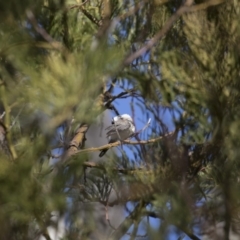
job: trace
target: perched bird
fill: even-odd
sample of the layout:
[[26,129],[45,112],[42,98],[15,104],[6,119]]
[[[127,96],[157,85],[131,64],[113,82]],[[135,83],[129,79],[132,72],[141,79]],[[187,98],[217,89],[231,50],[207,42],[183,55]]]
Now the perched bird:
[[[112,125],[106,128],[106,130],[108,130],[106,134],[108,139],[108,143],[113,143],[120,140],[121,141],[125,140],[130,137],[135,133],[135,127],[132,118],[127,114],[122,114],[124,115],[116,116],[114,117],[112,121]],[[100,152],[99,157],[102,157],[108,150],[108,148],[107,148],[105,149],[104,149]]]

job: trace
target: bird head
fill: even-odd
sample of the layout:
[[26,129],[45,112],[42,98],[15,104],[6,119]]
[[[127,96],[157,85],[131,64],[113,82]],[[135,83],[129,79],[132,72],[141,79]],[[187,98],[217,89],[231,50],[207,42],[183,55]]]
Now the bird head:
[[115,116],[113,119],[114,123],[115,122],[119,119],[121,118],[129,121],[133,122],[133,120],[130,115],[126,114],[122,114],[124,115]]
[[122,119],[125,119],[129,121],[133,122],[133,120],[131,116],[127,114],[124,114],[120,116]]

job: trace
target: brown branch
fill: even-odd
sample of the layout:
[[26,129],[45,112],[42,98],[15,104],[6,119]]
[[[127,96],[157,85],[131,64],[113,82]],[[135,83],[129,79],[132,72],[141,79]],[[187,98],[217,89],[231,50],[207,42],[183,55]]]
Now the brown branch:
[[202,3],[197,5],[191,6],[189,12],[193,12],[206,9],[207,8],[213,6],[218,5],[222,3],[226,2],[226,0],[210,0],[210,1]]
[[105,208],[105,212],[106,220],[108,223],[108,224],[110,227],[111,228],[115,231],[117,229],[111,224],[108,211],[108,207],[106,204]]
[[67,9],[71,9],[69,10],[76,8],[78,8],[90,21],[99,27],[101,26],[101,20],[99,20],[95,17],[90,14],[85,8],[84,5],[90,0],[86,0],[85,2],[81,4],[76,4],[72,5]]
[[75,4],[70,6],[69,9],[72,9],[81,7],[86,4],[89,0],[85,0],[83,3],[79,4]]
[[143,5],[149,1],[150,0],[143,0],[142,2],[136,3],[135,7],[131,9],[125,13],[121,15],[116,17],[116,20],[122,20],[126,19],[126,18],[131,16],[135,14],[139,9],[140,11],[140,9]]
[[64,46],[59,42],[53,39],[47,32],[43,27],[40,27],[32,11],[28,10],[27,9],[26,14],[28,19],[34,28],[37,33],[41,35],[44,40],[50,44],[53,48],[58,50],[61,49],[65,50]]
[[115,96],[111,96],[109,100],[107,101],[105,105],[109,105],[110,104],[115,100],[121,98],[125,97],[124,96],[128,94],[132,95],[136,89],[132,88],[133,89],[130,89],[126,91],[122,92]]
[[[164,218],[160,215],[158,213],[152,212],[147,212],[146,210],[145,214],[142,210],[143,207],[145,207],[145,204],[140,201],[135,208],[129,215],[129,216],[125,218],[125,219],[119,226],[112,234],[111,237],[113,237],[115,239],[120,239],[124,234],[125,236],[126,232],[132,224],[133,223],[134,223],[137,218],[145,216],[149,216],[154,218],[158,218],[162,220],[164,220]],[[173,224],[189,237],[194,240],[200,240],[200,238],[199,238],[195,235],[188,229],[186,227],[182,227],[181,224],[177,224],[173,222],[169,223],[172,224]]]
[[224,0],[210,0],[210,1],[200,4],[191,6],[185,5],[184,5],[177,10],[168,20],[161,30],[141,48],[129,56],[124,60],[123,65],[127,65],[130,64],[136,59],[144,54],[152,48],[161,38],[165,36],[172,26],[176,21],[178,19],[185,13],[189,12],[193,12],[206,9],[207,8],[211,6],[218,5],[224,2],[227,2]]
[[[145,174],[150,173],[152,173],[152,171],[146,170],[148,169],[141,167],[137,167],[139,168],[127,168],[129,169],[121,168],[111,168],[111,171],[115,171],[121,173],[135,173],[137,171],[144,171]],[[100,164],[92,162],[84,162],[83,165],[84,167],[100,169],[106,171],[107,168],[102,164]]]
[[3,152],[9,156],[11,156],[12,161],[13,160],[17,159],[17,153],[12,142],[12,133],[13,132],[9,131],[11,119],[10,118],[10,112],[11,110],[8,104],[7,99],[6,90],[7,92],[5,85],[3,85],[0,87],[1,99],[5,113],[4,123],[3,121],[2,123],[0,118],[0,148]]
[[10,151],[6,135],[7,134],[7,130],[5,126],[1,121],[0,119],[0,151],[1,155],[3,153],[10,157],[10,156],[12,157],[11,151]]
[[101,6],[102,5],[101,9],[101,13],[100,28],[99,27],[97,34],[96,32],[96,37],[99,39],[106,35],[106,34],[110,28],[111,24],[112,6],[112,5],[111,1],[107,0],[102,0]]
[[122,92],[115,96],[112,96],[110,92],[111,91],[112,91],[113,86],[112,84],[108,91],[104,92],[104,96],[103,100],[104,102],[104,106],[108,109],[113,110],[117,116],[120,115],[118,111],[114,105],[112,103],[114,100],[126,97],[129,97],[125,95],[130,94],[132,95],[134,93],[135,89],[130,89],[127,91]]
[[76,132],[76,133],[73,139],[72,140],[69,145],[69,149],[67,150],[72,151],[74,151],[75,152],[78,147],[83,144],[83,140],[85,140],[85,133],[86,133],[88,129],[88,125],[86,124],[81,124],[77,131]]
[[157,142],[163,139],[164,138],[168,137],[174,134],[175,132],[176,131],[172,131],[167,134],[164,135],[153,139],[148,140],[136,141],[125,140],[121,142],[119,141],[118,141],[114,143],[104,145],[100,147],[94,147],[81,150],[75,152],[75,154],[82,153],[93,152],[102,150],[108,148],[110,148],[118,146],[122,144],[136,145],[143,144],[148,144]]
[[[118,238],[122,237],[119,235],[121,234],[125,234],[127,233],[122,233],[127,231],[126,226],[131,226],[128,224],[126,224],[130,221],[134,221],[133,219],[137,218],[136,217],[136,213],[138,212],[135,212],[137,207],[139,207],[139,202],[138,204],[134,210],[130,214],[120,225],[113,233],[112,236],[115,236],[117,233]],[[180,224],[176,224],[175,222],[170,222],[170,224],[174,225],[178,228],[189,237],[194,240],[200,240],[200,238],[199,238],[195,235],[188,229]],[[164,216],[156,212],[150,211],[141,211],[142,218],[144,216],[146,216],[154,218],[158,218],[164,221],[165,220]],[[101,203],[106,206],[106,205],[111,206],[111,205],[105,202],[101,201],[98,201]],[[115,205],[119,204],[120,203],[124,203],[121,201],[114,201]],[[142,199],[140,198],[139,198],[138,201]],[[126,199],[126,201],[125,204],[127,201]],[[129,199],[128,201],[130,201]],[[121,228],[123,229],[120,229]]]
[[116,81],[117,83],[117,78],[115,77],[111,82],[109,89],[108,88],[107,92],[112,93],[113,90],[115,86]]
[[137,219],[140,217],[141,211],[143,207],[141,203],[138,203],[135,208],[125,219],[111,235],[110,237],[113,239],[119,239],[127,232],[130,227],[135,221]]
[[69,144],[68,148],[63,158],[63,162],[66,162],[67,159],[78,152],[78,150],[81,146],[82,148],[86,139],[85,136],[85,135],[89,127],[87,124],[81,124],[72,140]]
[[[194,240],[200,240],[200,238],[199,238],[190,231],[188,229],[184,228],[181,226],[179,225],[181,224],[177,224],[173,222],[169,223],[174,225],[187,235],[189,237]],[[148,211],[144,212],[144,215],[154,218],[158,218],[162,220],[166,220],[164,218],[164,216],[163,216],[158,213],[151,211]]]

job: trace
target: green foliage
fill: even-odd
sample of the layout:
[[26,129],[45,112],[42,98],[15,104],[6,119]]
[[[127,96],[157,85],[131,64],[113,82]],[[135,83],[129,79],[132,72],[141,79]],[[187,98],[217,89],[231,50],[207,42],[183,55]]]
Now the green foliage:
[[[236,1],[228,1],[217,4],[210,0],[212,6],[203,5],[208,1],[198,1],[179,17],[160,40],[129,65],[124,64],[126,57],[139,51],[168,23],[170,18],[180,6],[178,1],[107,1],[103,0],[77,1],[20,1],[10,0],[0,2],[0,114],[5,113],[0,120],[0,223],[2,227],[0,239],[36,239],[42,236],[50,240],[47,228],[55,225],[51,214],[58,211],[60,218],[67,212],[69,216],[69,225],[64,237],[68,239],[91,239],[98,228],[97,211],[92,205],[93,201],[111,207],[132,201],[133,206],[125,220],[117,229],[111,229],[111,239],[120,239],[129,229],[132,239],[136,238],[140,223],[146,224],[146,232],[150,239],[166,238],[171,224],[180,231],[193,239],[197,239],[195,229],[200,229],[202,235],[209,230],[203,226],[224,222],[224,236],[227,240],[231,229],[236,229],[239,223],[239,175],[240,167],[239,114],[240,88],[239,79],[240,49],[238,44],[240,37],[240,4]],[[131,160],[128,151],[121,151],[123,156],[101,165],[93,165],[91,170],[86,170],[85,162],[91,159],[89,155],[75,152],[71,158],[67,155],[78,139],[72,138],[81,131],[79,124],[86,123],[89,127],[104,110],[102,99],[110,96],[102,95],[111,81],[113,88],[121,88],[125,93],[124,97],[131,97],[132,114],[139,108],[143,113],[142,122],[150,116],[152,120],[150,128],[140,135],[147,139],[155,138],[168,133],[169,121],[174,124],[175,132],[152,143],[131,146]],[[161,219],[161,224],[156,231],[148,221],[149,217]],[[109,196],[113,188],[119,198],[111,203]],[[162,117],[166,111],[170,112],[171,120]],[[83,149],[85,138],[77,146],[78,150]],[[50,167],[54,160],[60,163]]]

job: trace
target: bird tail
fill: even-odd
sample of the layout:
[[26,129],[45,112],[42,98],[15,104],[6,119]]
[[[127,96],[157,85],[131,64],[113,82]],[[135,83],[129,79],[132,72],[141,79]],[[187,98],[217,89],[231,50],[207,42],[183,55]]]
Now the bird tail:
[[100,152],[99,157],[102,157],[108,150],[109,149],[104,149]]

